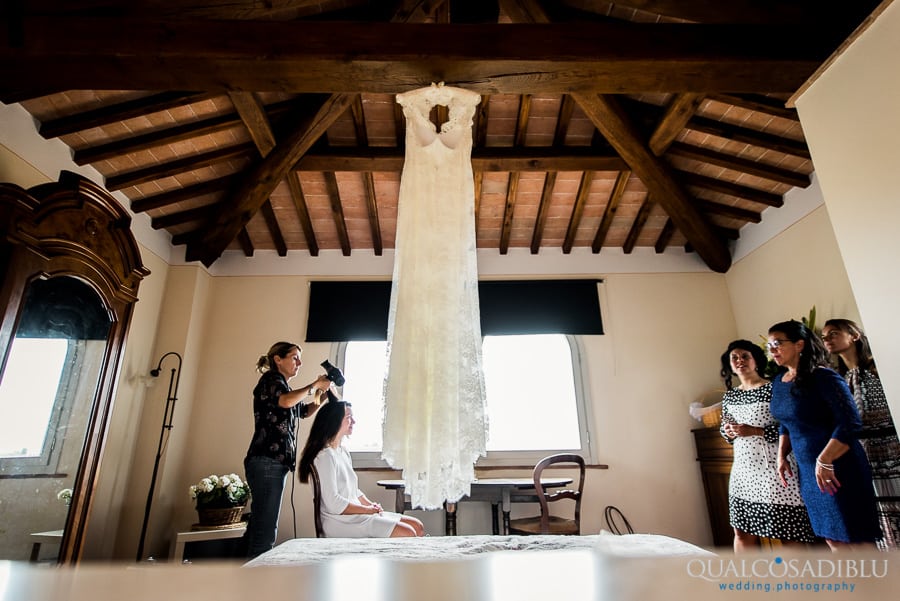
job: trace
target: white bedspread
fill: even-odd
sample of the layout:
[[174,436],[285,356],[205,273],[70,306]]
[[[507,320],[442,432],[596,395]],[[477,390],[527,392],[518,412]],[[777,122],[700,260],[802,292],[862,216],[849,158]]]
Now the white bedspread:
[[506,551],[536,551],[582,549],[594,549],[611,555],[635,557],[661,556],[711,555],[712,553],[688,542],[662,535],[645,534],[619,535],[603,532],[598,535],[575,536],[549,535],[530,536],[506,535],[431,536],[419,538],[331,539],[301,538],[288,540],[244,565],[251,567],[282,565],[301,565],[315,563],[341,556],[365,554],[374,554],[382,558],[398,560],[427,561],[459,559],[487,552]]

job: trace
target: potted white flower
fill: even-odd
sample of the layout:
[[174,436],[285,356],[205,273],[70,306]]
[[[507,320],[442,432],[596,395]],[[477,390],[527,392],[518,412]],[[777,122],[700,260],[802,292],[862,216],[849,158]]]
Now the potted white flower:
[[62,501],[68,506],[70,505],[72,497],[73,492],[71,488],[65,488],[60,490],[57,494],[57,498]]
[[217,475],[213,474],[203,478],[196,484],[189,487],[190,499],[195,500],[201,526],[221,526],[238,522],[251,492],[249,486],[235,473],[224,475]]

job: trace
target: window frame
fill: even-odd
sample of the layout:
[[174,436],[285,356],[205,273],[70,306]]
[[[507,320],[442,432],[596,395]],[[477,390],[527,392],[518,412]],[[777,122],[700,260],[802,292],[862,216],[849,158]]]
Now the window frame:
[[[582,446],[576,449],[528,450],[506,451],[488,451],[486,456],[480,457],[476,463],[476,468],[513,467],[533,466],[544,457],[556,453],[576,453],[582,455],[589,464],[598,463],[595,443],[591,434],[594,420],[587,369],[583,361],[584,354],[582,336],[570,334],[559,334],[566,338],[570,348],[578,428]],[[392,469],[381,457],[381,452],[371,452],[351,451],[355,468]],[[355,341],[342,341],[331,344],[331,362],[343,370],[345,365],[345,355],[348,344]]]

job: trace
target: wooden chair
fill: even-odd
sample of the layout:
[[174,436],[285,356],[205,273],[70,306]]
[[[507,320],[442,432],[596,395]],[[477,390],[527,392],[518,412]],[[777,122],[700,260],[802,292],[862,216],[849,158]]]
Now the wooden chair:
[[634,530],[629,522],[618,508],[614,506],[607,506],[604,511],[605,520],[608,527],[611,532],[617,535],[629,534],[633,534]]
[[314,521],[316,536],[318,538],[325,538],[326,536],[322,526],[321,515],[321,490],[319,476],[317,470],[314,465],[310,465],[310,481],[313,491],[313,501]]
[[[583,458],[576,454],[556,454],[542,459],[535,467],[533,471],[534,486],[541,511],[540,516],[510,520],[509,527],[510,534],[555,534],[580,535],[580,510],[585,477],[585,463]],[[545,468],[555,464],[573,464],[578,466],[579,476],[577,489],[567,489],[548,492],[541,484],[541,476]],[[574,501],[574,517],[569,519],[550,514],[550,504],[563,500],[569,500]]]

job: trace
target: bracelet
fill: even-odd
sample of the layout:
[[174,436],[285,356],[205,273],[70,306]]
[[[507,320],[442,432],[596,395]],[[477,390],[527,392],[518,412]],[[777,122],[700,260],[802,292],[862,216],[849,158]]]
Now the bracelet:
[[821,462],[817,457],[816,462],[816,466],[828,471],[834,471],[834,465],[830,463],[825,463]]

